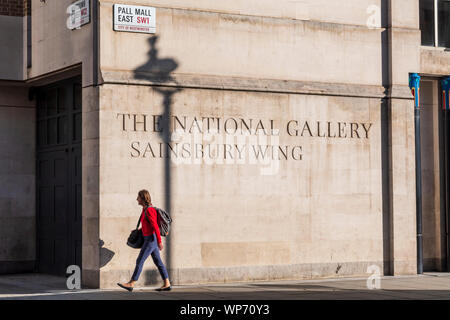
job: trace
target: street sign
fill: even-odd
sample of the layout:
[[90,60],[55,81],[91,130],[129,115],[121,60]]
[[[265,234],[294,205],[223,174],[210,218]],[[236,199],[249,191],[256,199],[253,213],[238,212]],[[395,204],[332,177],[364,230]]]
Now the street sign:
[[90,0],[80,0],[73,3],[67,8],[67,12],[69,15],[67,22],[67,27],[72,30],[74,29],[78,29],[82,26],[90,22]]
[[156,11],[154,7],[142,6],[125,5],[119,4],[114,4],[114,21],[113,30],[116,31],[137,32],[142,33],[156,33]]

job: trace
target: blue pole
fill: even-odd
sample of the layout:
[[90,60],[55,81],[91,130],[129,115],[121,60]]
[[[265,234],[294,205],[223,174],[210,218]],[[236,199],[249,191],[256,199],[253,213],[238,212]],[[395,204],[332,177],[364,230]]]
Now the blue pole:
[[449,99],[450,81],[450,77],[444,78],[446,79],[441,80],[441,84],[443,92],[443,109],[445,110],[449,110]]
[[421,161],[420,127],[420,76],[416,73],[412,73],[414,74],[410,74],[409,82],[409,86],[411,90],[414,97],[414,107],[415,123],[415,150],[416,172],[416,218],[417,240],[417,273],[422,275],[423,271],[423,250],[422,227],[422,196]]

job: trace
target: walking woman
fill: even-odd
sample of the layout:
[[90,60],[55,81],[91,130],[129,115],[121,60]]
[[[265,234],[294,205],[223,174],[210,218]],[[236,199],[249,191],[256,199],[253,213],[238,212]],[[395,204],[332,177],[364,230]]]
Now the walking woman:
[[154,263],[155,263],[164,282],[163,286],[156,291],[167,291],[172,290],[167,271],[160,257],[159,251],[164,249],[161,240],[160,233],[157,221],[157,211],[152,207],[150,193],[146,190],[141,190],[138,194],[137,201],[143,208],[141,215],[142,232],[144,237],[144,241],[138,257],[136,261],[136,266],[131,279],[128,283],[116,283],[121,287],[129,291],[132,291],[135,283],[139,278],[142,271],[145,260],[151,255]]

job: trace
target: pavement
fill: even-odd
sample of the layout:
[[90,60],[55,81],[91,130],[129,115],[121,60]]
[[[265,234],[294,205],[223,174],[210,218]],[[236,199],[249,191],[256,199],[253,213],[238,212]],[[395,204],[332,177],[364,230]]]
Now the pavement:
[[381,276],[379,288],[371,289],[367,287],[368,278],[346,278],[315,280],[295,280],[208,284],[172,286],[172,291],[166,292],[155,292],[157,286],[149,287],[136,287],[133,292],[128,292],[118,287],[114,289],[92,289],[68,290],[66,286],[66,278],[40,274],[30,274],[0,275],[0,300],[381,300],[450,300],[450,273],[427,272],[421,275],[405,276]]

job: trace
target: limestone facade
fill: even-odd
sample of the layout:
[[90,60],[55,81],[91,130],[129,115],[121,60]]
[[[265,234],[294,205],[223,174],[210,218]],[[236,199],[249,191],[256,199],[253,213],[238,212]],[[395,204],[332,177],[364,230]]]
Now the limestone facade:
[[[306,0],[302,1],[274,0],[228,1],[192,0],[119,1],[120,4],[156,7],[156,34],[113,31],[113,0],[91,0],[91,22],[73,31],[66,27],[68,0],[31,1],[31,66],[17,79],[17,99],[22,99],[28,90],[78,74],[82,79],[82,277],[84,286],[106,288],[130,279],[138,252],[126,246],[126,239],[141,212],[135,201],[138,190],[149,189],[154,204],[169,210],[174,220],[170,236],[164,239],[163,259],[174,284],[278,279],[305,279],[348,276],[369,276],[368,267],[375,265],[382,274],[413,274],[417,273],[415,188],[414,103],[408,85],[409,74],[414,72],[435,79],[449,75],[447,51],[421,46],[418,0]],[[423,175],[432,176],[426,183],[435,187],[423,208],[434,222],[426,226],[426,257],[429,266],[440,266],[445,254],[439,203],[439,152],[439,130],[422,138],[433,157],[424,156]],[[22,127],[28,121],[25,142],[35,139],[33,114],[35,101],[26,99],[27,111],[16,110],[9,125]],[[12,254],[13,244],[1,244],[0,261],[33,261],[36,242],[29,240],[23,258]],[[19,172],[0,173],[0,180],[26,175],[20,187],[30,192],[31,206],[35,203],[34,171],[27,168]],[[6,221],[16,214],[11,203],[20,191],[2,191],[3,204],[0,219]],[[159,276],[149,258],[142,276],[142,283],[157,283]],[[424,114],[425,128],[436,127],[439,118],[433,108]],[[429,83],[427,105],[438,106],[438,90]],[[14,134],[3,126],[5,144],[12,144]],[[39,232],[35,222],[29,222],[30,233]],[[20,226],[23,216],[17,216],[11,225]],[[11,157],[1,156],[0,163],[7,164]],[[10,239],[2,224],[1,236]],[[0,102],[0,113],[10,112]],[[29,157],[35,145],[29,142]],[[9,90],[1,86],[0,95]],[[18,159],[25,157],[21,150]]]

